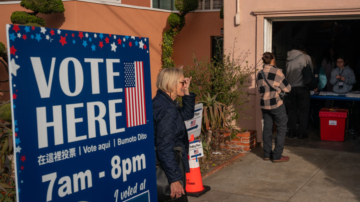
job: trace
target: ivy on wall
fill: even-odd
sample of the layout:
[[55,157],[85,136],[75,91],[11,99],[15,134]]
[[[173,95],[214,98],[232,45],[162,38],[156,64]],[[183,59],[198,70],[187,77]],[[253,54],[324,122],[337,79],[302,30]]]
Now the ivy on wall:
[[193,11],[198,8],[198,0],[175,0],[175,6],[179,13],[171,13],[167,20],[170,26],[170,29],[165,32],[163,37],[162,52],[162,60],[163,64],[162,68],[174,68],[175,64],[173,60],[173,49],[174,37],[178,34],[179,34],[182,29],[185,25],[185,15],[190,12]]

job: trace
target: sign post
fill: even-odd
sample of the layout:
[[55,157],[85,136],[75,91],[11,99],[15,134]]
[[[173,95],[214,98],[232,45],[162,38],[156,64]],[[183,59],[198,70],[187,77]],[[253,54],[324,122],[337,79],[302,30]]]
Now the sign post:
[[13,121],[17,202],[34,201],[38,202],[83,201],[93,202],[106,201],[120,202],[157,201],[153,124],[152,113],[149,49],[149,38],[85,32],[14,25],[7,25],[7,42],[10,65],[10,85]]
[[190,173],[186,173],[186,191],[189,196],[193,196],[198,197],[210,190],[210,186],[204,186],[202,182],[201,171],[198,157],[199,158],[204,156],[204,152],[203,150],[201,138],[194,140],[195,137],[199,137],[201,133],[202,116],[203,108],[203,104],[202,103],[195,105],[194,116],[191,120],[184,121],[187,128],[189,140],[189,159]]

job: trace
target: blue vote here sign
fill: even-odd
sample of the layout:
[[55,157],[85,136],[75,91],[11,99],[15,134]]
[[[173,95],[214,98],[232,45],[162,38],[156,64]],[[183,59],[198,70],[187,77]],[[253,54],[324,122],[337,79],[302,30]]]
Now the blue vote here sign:
[[44,28],[15,25],[7,25],[7,42],[9,61],[10,85],[13,121],[17,202],[35,201],[39,202],[82,201],[95,202],[104,201],[109,202],[134,201],[157,201],[153,126],[149,52],[149,38]]

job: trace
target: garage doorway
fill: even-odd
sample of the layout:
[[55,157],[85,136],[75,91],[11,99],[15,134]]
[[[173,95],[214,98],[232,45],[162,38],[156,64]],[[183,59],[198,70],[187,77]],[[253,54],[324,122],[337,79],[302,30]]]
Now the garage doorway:
[[[294,45],[303,45],[306,49],[307,54],[311,56],[316,67],[320,68],[324,59],[329,55],[329,50],[332,49],[335,51],[335,56],[344,56],[348,59],[349,65],[353,70],[357,78],[357,82],[353,87],[352,91],[360,91],[360,20],[356,17],[352,18],[348,17],[341,17],[337,18],[323,18],[317,19],[305,18],[283,19],[264,19],[264,50],[273,52],[275,54],[277,66],[285,72],[287,52],[291,50]],[[314,120],[315,114],[309,116],[309,122],[308,132],[310,138],[302,142],[302,145],[323,146],[325,143],[320,141],[320,135],[319,120]],[[350,143],[355,145],[346,145],[350,148],[360,146],[358,135],[352,136],[347,133],[346,140],[346,144]],[[289,139],[285,144],[293,146],[298,145],[299,141],[295,139]],[[359,128],[354,123],[356,132],[359,133]],[[351,121],[355,122],[358,118],[358,114],[356,118]],[[333,144],[326,143],[330,148]],[[318,113],[313,111],[310,113]]]

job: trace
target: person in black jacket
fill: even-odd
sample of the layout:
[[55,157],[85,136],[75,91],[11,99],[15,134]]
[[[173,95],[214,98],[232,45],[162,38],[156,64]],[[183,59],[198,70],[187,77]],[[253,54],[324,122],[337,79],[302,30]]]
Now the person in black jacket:
[[[170,183],[171,193],[171,197],[183,201],[187,201],[187,197],[184,189],[179,180],[181,180],[185,178],[181,172],[179,166],[176,161],[174,147],[182,147],[182,157],[186,173],[190,172],[188,159],[189,143],[187,131],[184,121],[193,118],[194,114],[195,99],[196,95],[193,93],[189,93],[189,89],[191,78],[184,78],[182,69],[169,68],[168,69],[164,69],[159,73],[156,85],[158,89],[156,95],[153,100],[153,109],[154,129],[156,153],[156,161],[160,162]],[[178,97],[182,97],[182,107],[174,100]]]

